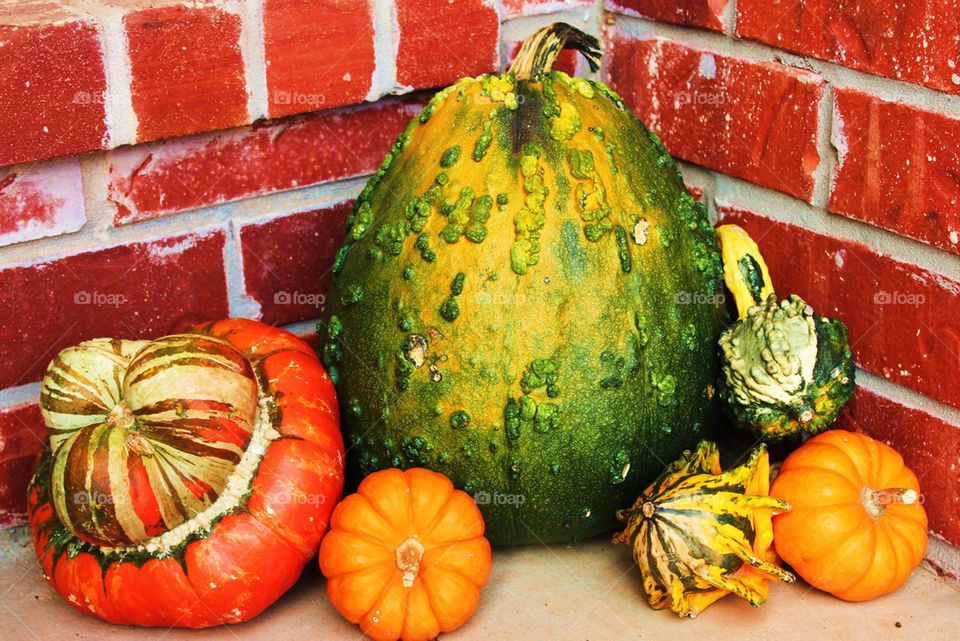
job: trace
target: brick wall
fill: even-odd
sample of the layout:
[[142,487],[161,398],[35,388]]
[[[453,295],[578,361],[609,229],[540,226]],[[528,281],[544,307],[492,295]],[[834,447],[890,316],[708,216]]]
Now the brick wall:
[[[34,400],[45,363],[59,348],[93,336],[158,336],[206,319],[232,315],[255,317],[307,335],[323,304],[328,270],[349,205],[400,129],[436,87],[501,66],[526,34],[559,18],[604,37],[606,56],[603,74],[672,151],[715,218],[741,223],[757,237],[782,292],[795,291],[849,326],[863,384],[843,422],[895,444],[921,478],[936,540],[930,556],[949,571],[960,568],[953,546],[960,544],[960,396],[955,380],[960,364],[960,151],[960,20],[951,0],[658,0],[355,0],[35,1],[0,1],[0,257],[0,526],[22,521],[25,482],[44,433]],[[562,69],[586,71],[573,55],[563,56]]]

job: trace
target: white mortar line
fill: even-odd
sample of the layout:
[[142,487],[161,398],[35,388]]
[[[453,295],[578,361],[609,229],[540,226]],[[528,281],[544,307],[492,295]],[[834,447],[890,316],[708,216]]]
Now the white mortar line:
[[757,62],[778,62],[790,67],[818,74],[835,87],[854,89],[871,95],[885,101],[901,103],[954,118],[960,118],[960,96],[943,93],[920,85],[861,72],[833,63],[798,54],[794,54],[760,43],[728,37],[724,34],[615,14],[615,33],[639,39],[666,39],[697,49],[706,49],[721,55]]
[[819,157],[819,162],[812,176],[814,181],[812,197],[812,205],[826,210],[829,201],[830,191],[834,171],[837,166],[837,152],[832,143],[834,95],[832,85],[825,84],[818,106],[816,146]]
[[132,105],[131,82],[132,78],[127,39],[123,24],[124,14],[120,11],[112,11],[97,17],[102,34],[106,80],[106,93],[105,108],[109,134],[109,147],[113,148],[121,145],[134,143],[137,137],[138,119]]
[[600,38],[604,15],[601,2],[589,6],[568,9],[563,11],[512,17],[501,22],[501,44],[507,42],[519,42],[537,30],[555,22],[566,22]]
[[400,88],[397,84],[397,57],[399,49],[399,25],[396,4],[390,0],[369,0],[371,9],[374,33],[374,48],[375,66],[372,74],[370,89],[365,99],[373,102],[382,96],[398,90],[405,92],[413,88]]
[[38,402],[39,396],[40,382],[36,382],[0,390],[0,408],[5,409],[9,409],[21,405],[29,403]]
[[247,88],[247,105],[248,119],[251,123],[268,115],[268,91],[267,87],[263,14],[263,0],[247,0],[242,3],[241,16],[242,21],[241,40],[241,49]]
[[234,317],[241,317],[259,319],[262,311],[260,303],[247,294],[242,255],[242,245],[240,239],[240,226],[231,220],[223,250],[229,310],[229,316]]
[[722,11],[720,18],[723,25],[723,32],[729,37],[735,37],[737,0],[729,0]]
[[107,153],[95,153],[80,157],[82,184],[86,217],[88,222],[83,231],[84,235],[94,235],[99,239],[104,238],[104,234],[113,228],[113,220],[115,212],[114,206],[108,201],[107,196],[109,181],[109,164]]
[[715,204],[716,190],[716,176],[713,172],[693,164],[685,162],[677,161],[677,164],[684,178],[684,182],[688,185],[699,187],[703,192],[703,196],[702,201],[707,209],[708,217],[711,224],[715,225],[717,220],[717,213]]
[[844,216],[832,214],[786,195],[716,172],[717,189],[716,198],[718,206],[739,207],[777,221],[805,228],[809,231],[843,240],[863,243],[876,252],[902,262],[910,263],[924,270],[960,281],[960,257],[933,247],[925,243]]
[[226,229],[229,221],[241,223],[260,222],[309,210],[326,208],[355,197],[366,183],[368,175],[289,191],[262,195],[138,223],[90,231],[84,234],[40,239],[11,246],[0,252],[0,269],[55,261],[66,256],[118,246],[160,240],[175,236],[194,234],[205,234]]
[[856,374],[856,382],[858,386],[912,409],[921,411],[943,420],[960,430],[960,409],[950,406],[889,380],[858,368]]

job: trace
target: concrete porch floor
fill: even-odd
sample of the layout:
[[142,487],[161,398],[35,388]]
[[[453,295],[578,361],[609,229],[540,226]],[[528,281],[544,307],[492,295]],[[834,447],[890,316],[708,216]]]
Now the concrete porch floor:
[[[680,620],[671,613],[652,611],[644,602],[628,548],[600,539],[577,546],[533,547],[495,552],[492,578],[483,593],[480,608],[464,628],[443,637],[458,641],[497,641],[531,639],[582,641],[612,641],[622,639],[674,639],[696,637],[711,641],[811,641],[866,641],[901,640],[954,641],[960,640],[960,585],[920,568],[899,592],[864,604],[847,604],[801,584],[773,586],[768,603],[757,610],[731,596],[722,600],[695,620]],[[246,624],[196,631],[132,628],[102,623],[74,612],[43,580],[28,543],[25,527],[0,533],[0,640],[9,641],[28,639],[58,640],[65,639],[142,640],[217,639],[305,641],[361,639],[359,629],[343,620],[326,600],[324,581],[315,564],[310,564],[298,584],[264,614]]]

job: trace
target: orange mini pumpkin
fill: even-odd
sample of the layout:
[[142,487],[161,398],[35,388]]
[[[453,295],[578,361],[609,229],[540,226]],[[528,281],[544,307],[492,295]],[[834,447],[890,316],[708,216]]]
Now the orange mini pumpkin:
[[475,503],[466,493],[454,489],[450,481],[441,474],[419,468],[403,471],[393,468],[375,473],[365,478],[355,494],[349,496],[336,507],[331,518],[330,532],[321,545],[319,559],[321,570],[328,580],[327,589],[330,601],[347,620],[359,624],[363,632],[377,641],[425,641],[462,626],[478,607],[480,589],[487,581],[491,565],[491,548],[484,535],[484,521]]
[[771,488],[770,495],[791,503],[792,511],[775,516],[773,521],[775,546],[780,557],[811,585],[846,601],[864,601],[889,593],[901,586],[923,559],[927,545],[927,517],[919,499],[919,483],[914,473],[905,466],[902,457],[890,447],[863,434],[834,430],[815,436],[787,458]]

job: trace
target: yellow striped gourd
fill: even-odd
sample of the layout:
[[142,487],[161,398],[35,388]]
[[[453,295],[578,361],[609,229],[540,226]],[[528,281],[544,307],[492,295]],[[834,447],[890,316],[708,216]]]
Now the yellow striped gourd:
[[629,544],[642,575],[644,592],[652,608],[669,608],[681,616],[694,617],[717,600],[732,592],[757,606],[765,602],[768,592],[768,580],[772,578],[787,582],[794,581],[793,575],[779,567],[773,547],[772,515],[791,509],[786,502],[769,497],[769,467],[767,449],[762,444],[753,450],[746,462],[725,472],[721,471],[719,453],[714,442],[703,441],[694,452],[687,451],[655,480],[629,509],[618,511],[617,516],[627,527],[614,538],[614,542]]

